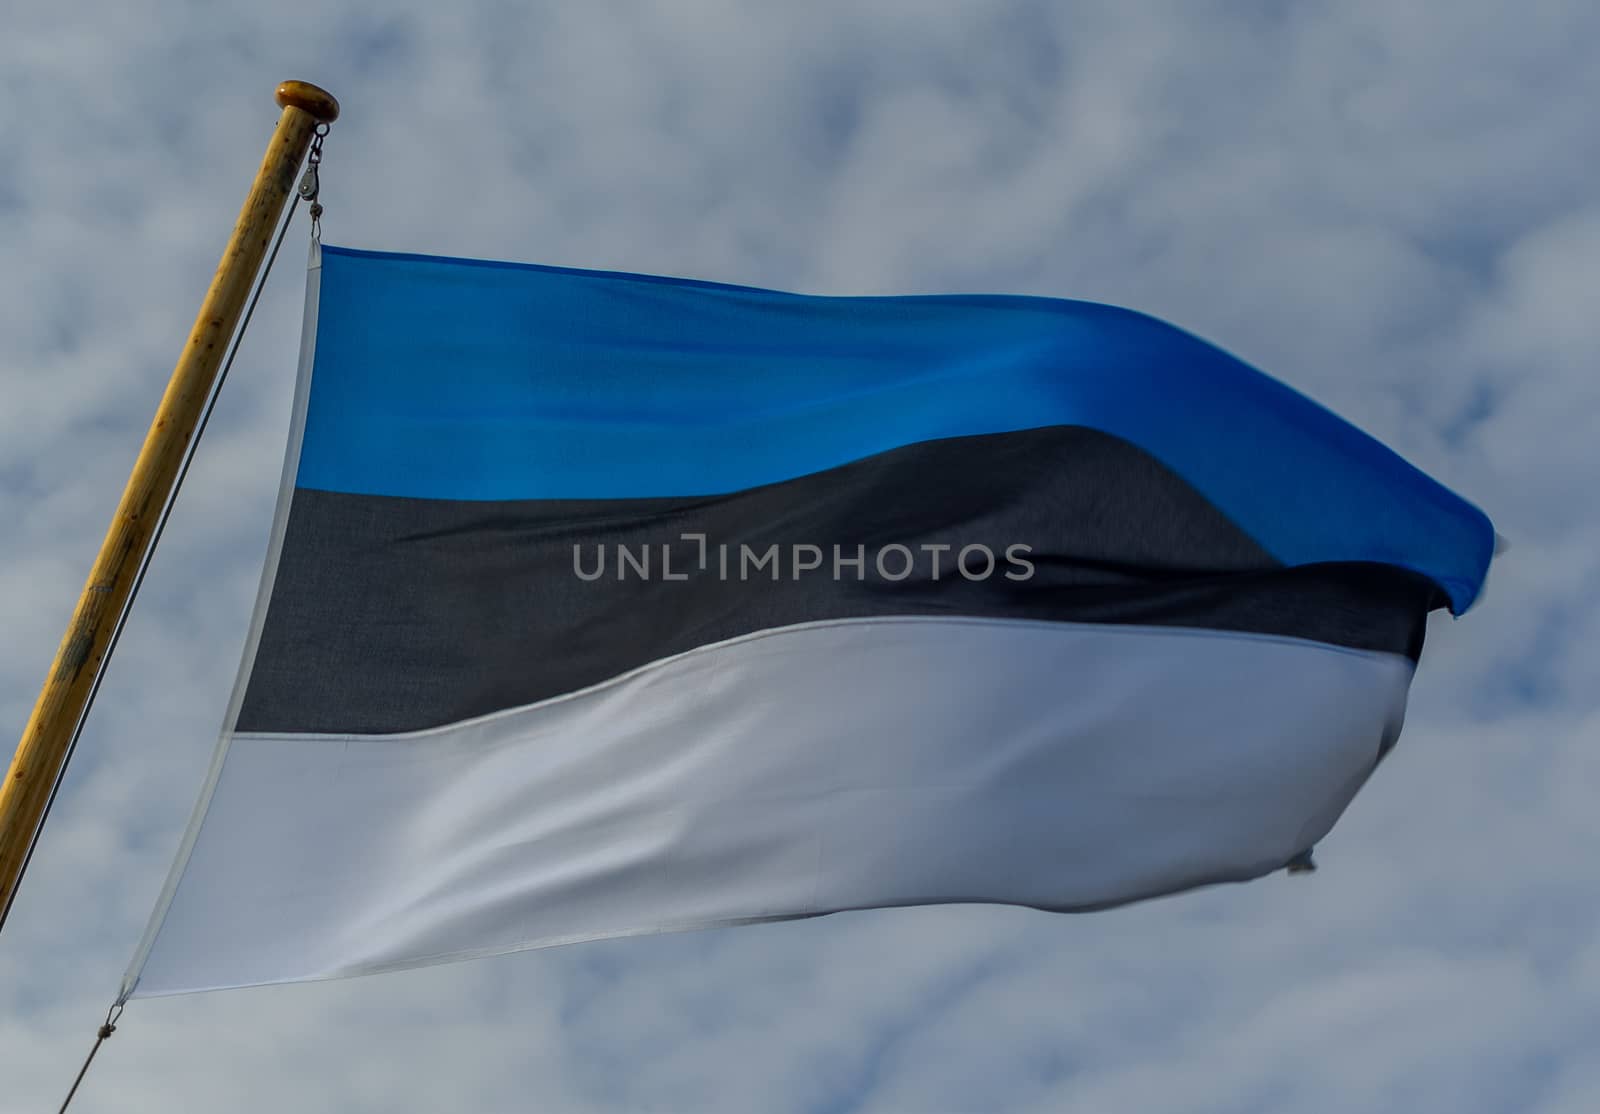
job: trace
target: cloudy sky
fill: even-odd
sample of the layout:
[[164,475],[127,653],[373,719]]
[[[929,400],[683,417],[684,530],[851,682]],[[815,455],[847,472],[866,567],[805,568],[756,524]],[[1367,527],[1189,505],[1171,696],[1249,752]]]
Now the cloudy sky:
[[[1322,869],[1081,918],[976,906],[850,914],[808,922],[571,947],[342,982],[135,1001],[93,1068],[76,1110],[902,1112],[1360,1112],[1585,1114],[1600,1108],[1600,689],[1600,439],[1600,184],[1599,8],[1585,0],[1356,0],[1333,6],[1277,0],[870,0],[523,3],[251,5],[150,0],[6,1],[0,48],[0,740],[16,739],[277,113],[270,93],[286,77],[320,82],[344,103],[324,161],[325,239],[342,245],[657,272],[820,293],[1012,291],[1117,302],[1155,313],[1218,343],[1330,405],[1487,510],[1510,542],[1481,605],[1459,622],[1436,615],[1401,745],[1318,852]],[[289,410],[302,293],[303,223],[275,273],[0,944],[0,1111],[54,1110],[117,987],[200,787],[239,655],[267,537]]]

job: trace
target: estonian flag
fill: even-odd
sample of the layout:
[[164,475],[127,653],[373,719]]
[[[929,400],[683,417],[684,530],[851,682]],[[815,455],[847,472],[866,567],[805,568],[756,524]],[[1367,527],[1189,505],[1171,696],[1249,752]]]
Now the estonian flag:
[[264,582],[222,742],[182,852],[124,988],[141,996],[354,974],[579,940],[911,904],[1000,901],[1059,911],[1093,909],[1282,869],[1323,837],[1397,736],[1429,609],[1472,604],[1495,541],[1485,515],[1318,405],[1206,343],[1155,319],[1111,306],[1026,297],[823,298],[657,277],[328,249],[313,263],[295,421]]

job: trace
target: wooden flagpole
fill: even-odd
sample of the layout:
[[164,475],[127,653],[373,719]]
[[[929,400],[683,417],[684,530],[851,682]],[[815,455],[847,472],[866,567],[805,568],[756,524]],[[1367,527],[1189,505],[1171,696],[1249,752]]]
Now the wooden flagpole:
[[318,126],[338,118],[336,98],[316,86],[291,80],[278,86],[275,100],[283,109],[265,155],[147,435],[109,529],[0,789],[0,922],[10,905],[28,856],[118,618],[126,604],[159,515],[172,492],[184,454],[295,181]]

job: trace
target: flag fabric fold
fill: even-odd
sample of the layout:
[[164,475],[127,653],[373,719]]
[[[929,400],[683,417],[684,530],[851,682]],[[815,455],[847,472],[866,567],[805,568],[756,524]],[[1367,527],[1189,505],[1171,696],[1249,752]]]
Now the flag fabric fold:
[[1344,421],[1209,344],[1147,316],[1107,306],[1027,297],[824,298],[645,276],[323,248],[311,271],[296,412],[273,539],[239,681],[197,815],[123,989],[138,996],[346,975],[556,943],[888,906],[977,900],[1081,911],[1275,871],[1324,836],[1398,734],[1428,610],[1465,611],[1481,588],[1495,540],[1485,515]]

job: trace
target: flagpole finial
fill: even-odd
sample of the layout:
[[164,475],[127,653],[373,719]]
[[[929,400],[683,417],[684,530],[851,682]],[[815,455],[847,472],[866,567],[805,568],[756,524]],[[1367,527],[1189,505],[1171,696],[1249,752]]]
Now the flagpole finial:
[[295,107],[304,110],[322,123],[331,123],[338,118],[340,110],[338,102],[331,94],[315,85],[305,82],[291,80],[281,83],[276,90],[276,102],[281,107]]

